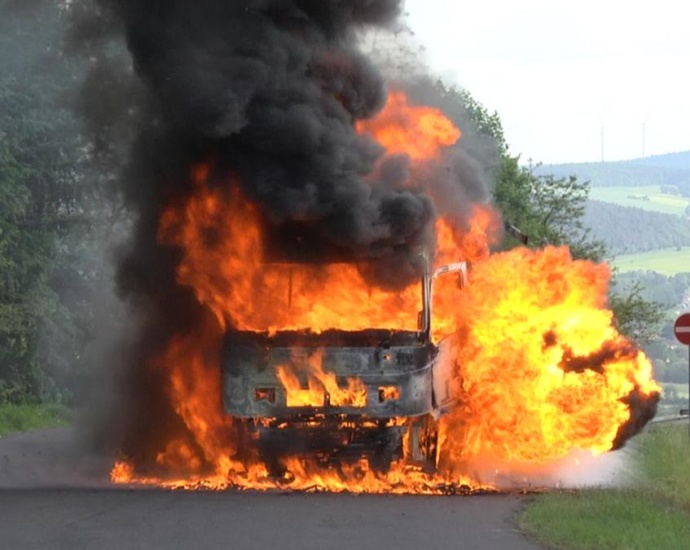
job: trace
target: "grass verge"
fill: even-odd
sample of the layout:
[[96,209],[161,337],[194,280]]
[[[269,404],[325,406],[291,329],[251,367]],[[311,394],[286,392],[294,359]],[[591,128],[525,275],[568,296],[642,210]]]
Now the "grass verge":
[[[690,439],[688,423],[659,425],[654,427],[638,442],[639,453],[637,459],[641,473],[640,485],[648,492],[663,500],[667,500],[684,509],[690,513]],[[690,547],[690,537],[685,543]],[[690,515],[687,520],[690,524]]]
[[679,549],[690,542],[690,518],[684,510],[660,503],[639,490],[597,490],[547,494],[536,498],[524,511],[519,522],[520,527],[542,544],[557,548],[578,549],[611,549],[644,550]]
[[519,526],[540,543],[554,548],[571,549],[621,549],[632,550],[653,548],[657,550],[690,548],[690,441],[687,423],[652,426],[634,442],[630,453],[635,481],[626,489],[593,489],[550,493],[536,497],[526,506],[518,519]]
[[63,405],[55,404],[0,404],[0,436],[26,431],[50,427],[55,427],[67,422],[69,415],[69,409]]

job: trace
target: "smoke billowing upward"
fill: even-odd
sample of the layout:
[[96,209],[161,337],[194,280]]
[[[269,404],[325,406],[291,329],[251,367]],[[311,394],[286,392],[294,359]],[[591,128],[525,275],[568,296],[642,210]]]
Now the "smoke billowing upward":
[[[400,0],[248,0],[238,1],[160,0],[144,2],[129,0],[82,0],[71,4],[71,31],[65,42],[68,51],[81,53],[91,65],[76,105],[93,140],[96,154],[112,159],[126,155],[118,189],[136,222],[131,240],[120,252],[116,278],[121,293],[132,305],[142,326],[130,332],[124,343],[126,402],[121,405],[125,437],[121,450],[139,463],[153,462],[161,439],[186,430],[163,393],[169,383],[164,372],[151,367],[152,359],[164,355],[172,337],[205,325],[209,313],[198,302],[189,288],[176,283],[179,253],[158,243],[159,220],[166,207],[193,193],[190,171],[201,163],[211,163],[210,186],[237,185],[258,208],[266,224],[277,236],[283,253],[300,255],[307,247],[316,260],[334,257],[369,260],[361,273],[374,284],[398,288],[420,276],[420,252],[434,247],[436,211],[431,196],[443,197],[460,228],[471,201],[487,198],[478,170],[458,151],[449,154],[443,168],[424,173],[425,182],[410,181],[411,166],[404,155],[388,155],[372,137],[356,132],[356,122],[376,115],[386,103],[387,89],[377,69],[357,48],[361,33],[394,25],[402,9]],[[133,63],[128,67],[121,52],[124,41]],[[289,250],[300,241],[300,250]]]
[[[194,2],[187,0],[146,3],[114,0],[101,3],[121,22],[136,72],[149,89],[154,124],[148,128],[157,135],[145,137],[148,158],[135,160],[129,186],[145,186],[150,191],[132,190],[136,209],[156,208],[161,200],[151,188],[172,185],[160,163],[195,162],[212,158],[221,171],[234,174],[245,192],[259,207],[269,222],[275,225],[296,221],[308,223],[310,231],[327,245],[345,249],[356,256],[403,259],[400,273],[415,273],[417,269],[405,270],[405,264],[415,266],[421,244],[430,244],[434,207],[426,195],[413,189],[401,190],[395,176],[382,171],[370,176],[383,150],[369,138],[358,135],[353,124],[376,113],[385,104],[386,90],[379,73],[356,48],[357,33],[373,26],[392,24],[400,11],[399,1],[266,1]],[[92,35],[81,25],[78,32],[83,36]],[[98,25],[111,29],[100,18]]]

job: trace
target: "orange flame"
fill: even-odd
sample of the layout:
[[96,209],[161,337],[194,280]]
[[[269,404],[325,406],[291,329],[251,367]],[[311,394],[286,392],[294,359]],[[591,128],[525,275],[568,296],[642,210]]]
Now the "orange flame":
[[332,406],[366,407],[367,395],[366,387],[361,380],[354,378],[347,379],[347,388],[341,388],[334,373],[324,371],[322,362],[323,356],[322,350],[306,359],[308,388],[303,388],[301,380],[293,367],[289,366],[281,366],[277,368],[277,376],[286,391],[288,407],[323,407],[326,403],[326,398]]
[[429,160],[438,156],[442,148],[450,146],[457,142],[461,136],[461,132],[439,109],[423,106],[411,106],[405,93],[400,91],[390,91],[385,108],[374,119],[357,122],[356,128],[359,133],[370,135],[391,154],[405,153],[414,161]]
[[647,399],[657,396],[661,388],[653,381],[651,364],[643,354],[617,333],[612,323],[612,314],[604,308],[609,275],[608,266],[572,260],[567,249],[548,247],[542,251],[519,249],[496,255],[474,267],[470,284],[457,305],[455,348],[456,375],[461,382],[459,406],[442,422],[444,461],[451,469],[477,461],[488,463],[544,463],[562,458],[575,449],[585,449],[598,454],[613,449],[619,429],[630,419],[631,409],[627,399],[634,394]]
[[328,329],[361,330],[372,327],[400,330],[416,330],[418,312],[421,308],[421,294],[418,286],[412,286],[399,293],[386,292],[367,283],[355,264],[308,265],[264,263],[263,241],[257,209],[242,196],[235,185],[229,194],[219,188],[211,190],[202,182],[198,182],[196,192],[185,205],[167,210],[161,218],[160,241],[165,244],[178,246],[184,251],[177,273],[179,283],[193,288],[200,303],[209,307],[223,327],[232,326],[240,330],[274,333],[279,330],[308,330],[318,333]]
[[[178,282],[193,288],[199,301],[210,309],[223,327],[232,326],[240,330],[274,333],[281,330],[307,330],[316,333],[331,329],[356,331],[374,327],[395,330],[417,330],[417,316],[422,307],[420,284],[416,283],[395,293],[369,285],[355,264],[328,264],[324,265],[264,263],[263,241],[257,209],[243,197],[235,185],[229,193],[219,188],[209,189],[203,181],[197,181],[195,194],[181,207],[167,209],[161,218],[160,239],[163,244],[179,246],[184,252],[177,273]],[[434,266],[462,259],[476,261],[489,255],[487,241],[497,218],[489,206],[477,206],[469,233],[460,234],[442,217],[436,223],[438,243]],[[445,289],[438,293],[434,303],[434,340],[439,341],[453,331],[452,325],[461,288],[454,279],[444,278],[437,282]],[[194,173],[207,173],[199,169]]]
[[110,478],[113,483],[122,484],[128,484],[135,480],[134,466],[126,461],[117,461],[113,467],[110,474]]
[[[168,372],[170,402],[188,430],[184,437],[172,437],[158,455],[156,471],[149,476],[127,460],[116,463],[111,475],[114,482],[158,484],[173,487],[273,489],[288,483],[291,489],[312,490],[438,494],[455,487],[487,488],[485,469],[548,464],[579,448],[598,454],[614,447],[622,427],[631,420],[631,401],[659,397],[648,359],[614,330],[611,313],[605,309],[608,267],[572,260],[566,248],[550,248],[537,252],[521,249],[489,257],[489,249],[499,218],[489,205],[476,205],[468,227],[458,227],[445,217],[436,219],[436,248],[429,262],[434,266],[464,260],[474,262],[470,285],[462,289],[456,277],[441,277],[434,283],[433,341],[442,343],[440,360],[450,365],[456,407],[440,422],[440,470],[433,474],[399,460],[387,472],[379,472],[365,459],[341,466],[337,472],[313,459],[285,457],[286,478],[271,477],[265,463],[251,453],[251,422],[225,416],[221,405],[220,342],[227,328],[272,333],[287,330],[306,330],[317,333],[330,329],[353,331],[375,328],[416,331],[421,301],[419,283],[394,293],[368,284],[357,265],[278,265],[265,263],[259,210],[242,196],[237,185],[210,185],[210,165],[199,165],[192,172],[192,194],[164,210],[159,227],[159,243],[181,250],[177,281],[192,288],[198,301],[213,315],[195,334],[177,335],[154,367]],[[404,95],[393,91],[385,109],[375,120],[357,123],[357,131],[371,135],[391,153],[406,153],[416,164],[434,159],[461,134],[438,110],[410,105]],[[320,353],[309,359],[306,388],[291,364],[277,370],[288,397],[288,406],[320,406],[328,395],[333,405],[366,406],[366,387],[354,379],[342,389],[332,373],[324,373]],[[381,387],[379,400],[400,399],[399,388]],[[407,419],[389,419],[393,426],[406,426]]]
[[400,399],[400,388],[393,386],[387,386],[379,388],[379,399],[381,402],[389,400],[396,400]]

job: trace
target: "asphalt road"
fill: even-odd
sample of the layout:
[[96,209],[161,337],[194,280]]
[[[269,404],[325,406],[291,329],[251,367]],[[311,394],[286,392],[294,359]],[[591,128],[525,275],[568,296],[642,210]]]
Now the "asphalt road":
[[208,549],[279,549],[283,550],[370,549],[474,549],[481,550],[506,549],[523,550],[539,548],[516,531],[513,517],[525,500],[517,495],[491,495],[467,497],[365,496],[351,495],[124,490],[110,487],[104,479],[93,476],[97,468],[72,446],[73,434],[70,430],[51,430],[0,439],[0,548],[9,550],[36,549]]

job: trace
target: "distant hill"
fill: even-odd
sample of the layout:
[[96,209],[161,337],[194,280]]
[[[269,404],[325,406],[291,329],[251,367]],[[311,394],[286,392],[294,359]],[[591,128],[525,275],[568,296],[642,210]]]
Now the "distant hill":
[[669,169],[677,169],[686,170],[690,169],[690,151],[683,151],[685,152],[680,152],[657,155],[626,161],[634,164],[648,166],[652,166]]
[[559,164],[541,165],[534,171],[538,174],[559,177],[577,176],[579,180],[589,181],[593,187],[632,186],[676,186],[680,194],[690,197],[690,151],[685,151],[624,161],[608,162]]
[[647,211],[640,208],[621,206],[606,202],[589,200],[586,205],[584,224],[591,229],[593,237],[604,242],[612,253],[616,255],[637,253],[655,250],[690,246],[690,219],[674,215],[657,212]]

